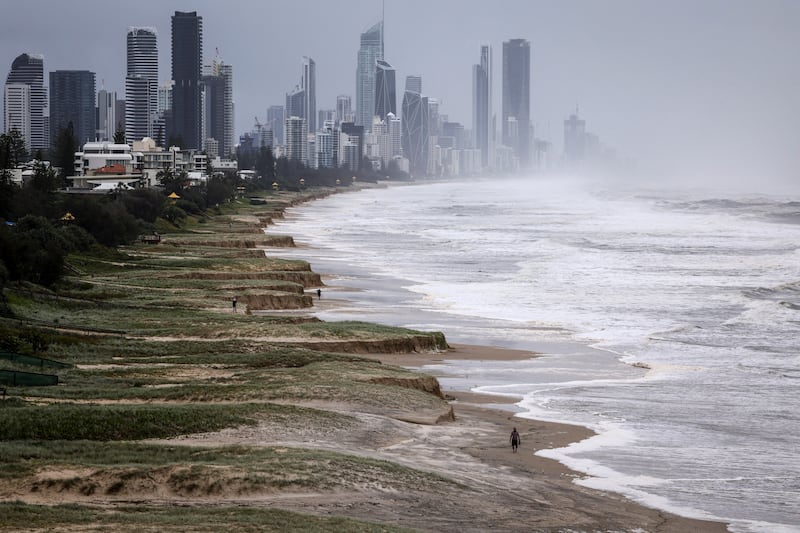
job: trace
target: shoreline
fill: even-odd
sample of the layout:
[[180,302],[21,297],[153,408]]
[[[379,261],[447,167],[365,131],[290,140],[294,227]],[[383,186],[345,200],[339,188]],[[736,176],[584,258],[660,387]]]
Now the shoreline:
[[[576,500],[587,492],[601,495],[603,505],[607,505],[617,513],[617,507],[627,512],[645,515],[655,512],[664,522],[655,530],[667,532],[695,531],[701,533],[729,532],[728,524],[722,521],[706,520],[682,516],[643,505],[621,494],[582,487],[573,481],[586,476],[568,467],[557,460],[536,455],[539,450],[562,448],[589,438],[597,434],[585,426],[517,417],[518,412],[511,407],[517,402],[511,397],[491,394],[452,390],[443,388],[443,392],[454,409],[455,417],[471,424],[494,427],[498,435],[497,441],[488,442],[477,439],[474,445],[465,451],[480,461],[502,468],[510,468],[537,478],[544,477],[547,481],[562,490],[573,491]],[[455,344],[444,354],[383,355],[376,357],[386,364],[422,362],[419,366],[408,365],[407,368],[437,376],[422,367],[429,364],[438,364],[461,360],[523,361],[539,355],[531,351],[489,346]],[[518,453],[512,453],[505,434],[509,432],[515,426],[521,434],[521,444]]]
[[[607,514],[631,513],[647,521],[654,517],[661,522],[653,531],[675,532],[692,531],[713,533],[729,531],[727,522],[692,518],[646,506],[622,494],[583,487],[573,481],[586,476],[555,460],[534,454],[540,450],[563,448],[596,435],[595,431],[583,426],[517,417],[519,411],[514,408],[515,401],[510,397],[442,388],[442,392],[453,407],[456,420],[492,428],[499,434],[496,441],[489,442],[476,439],[475,443],[462,449],[481,462],[501,468],[511,468],[519,473],[545,477],[548,483],[580,500],[587,494],[600,498]],[[423,367],[428,365],[447,364],[460,360],[522,361],[539,356],[535,351],[494,346],[454,343],[447,352],[400,354],[360,354],[365,357],[438,377],[437,372]],[[331,298],[314,299],[314,306],[300,312],[313,315],[350,302],[350,298],[338,295]],[[510,446],[504,445],[506,434],[515,424],[520,430],[523,443],[518,453],[511,455]],[[329,272],[320,272],[321,277],[329,282],[337,276]],[[323,285],[334,295],[340,287],[333,283]],[[358,293],[363,289],[348,287],[347,292]],[[303,252],[313,251],[313,245],[303,246]],[[604,510],[595,509],[600,515]]]

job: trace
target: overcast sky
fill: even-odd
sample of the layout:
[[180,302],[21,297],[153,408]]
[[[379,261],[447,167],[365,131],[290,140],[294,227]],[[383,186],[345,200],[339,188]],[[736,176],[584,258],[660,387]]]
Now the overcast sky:
[[[773,178],[800,182],[800,0],[557,0],[547,1],[519,0],[386,0],[385,56],[397,70],[399,95],[407,74],[422,75],[424,94],[442,100],[441,112],[471,128],[471,66],[477,62],[481,43],[493,45],[495,110],[500,113],[502,41],[520,37],[531,41],[531,117],[538,136],[552,141],[560,153],[563,136],[562,120],[579,105],[588,130],[600,136],[603,142],[648,168],[652,164],[677,175],[719,178],[731,175],[750,180]],[[355,95],[355,73],[359,34],[381,18],[381,0],[194,1],[172,0],[125,2],[114,0],[0,0],[0,71],[4,77],[14,57],[23,52],[44,54],[46,71],[61,69],[87,69],[97,73],[97,84],[124,95],[125,41],[127,26],[154,26],[158,31],[161,81],[170,78],[170,16],[177,10],[198,12],[204,19],[204,55],[210,59],[218,47],[222,60],[233,65],[237,135],[252,128],[255,115],[264,121],[268,105],[283,104],[285,95],[300,80],[302,55],[313,56],[317,65],[317,109],[334,108],[336,94]]]

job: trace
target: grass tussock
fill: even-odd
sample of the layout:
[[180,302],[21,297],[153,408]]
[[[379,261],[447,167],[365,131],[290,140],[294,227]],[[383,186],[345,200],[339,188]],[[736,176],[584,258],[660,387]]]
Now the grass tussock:
[[109,510],[74,504],[52,506],[30,505],[18,502],[0,503],[0,514],[3,518],[3,526],[12,529],[48,529],[58,526],[79,529],[92,529],[122,531],[186,531],[211,532],[225,530],[248,532],[325,533],[332,531],[344,533],[404,533],[412,530],[389,525],[377,524],[338,517],[317,517],[275,509],[236,507],[211,507],[207,506],[183,507],[122,506]]

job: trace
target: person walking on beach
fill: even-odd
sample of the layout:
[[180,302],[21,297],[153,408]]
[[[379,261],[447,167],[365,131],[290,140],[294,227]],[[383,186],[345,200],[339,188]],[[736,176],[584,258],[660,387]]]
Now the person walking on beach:
[[236,313],[237,305],[237,298],[234,296],[232,299],[232,309],[234,313]]
[[321,295],[322,293],[321,289],[318,288],[316,292],[317,292],[318,298],[319,299],[321,299]]
[[515,426],[511,433],[510,438],[510,442],[512,447],[512,451],[516,454],[518,446],[521,442],[520,436]]

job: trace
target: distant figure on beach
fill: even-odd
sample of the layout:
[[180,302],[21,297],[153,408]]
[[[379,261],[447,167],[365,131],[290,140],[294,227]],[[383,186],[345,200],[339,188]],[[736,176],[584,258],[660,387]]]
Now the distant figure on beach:
[[237,305],[237,298],[234,296],[232,299],[232,309],[234,313],[236,313]]
[[517,427],[514,427],[511,433],[510,437],[510,441],[512,448],[512,452],[516,453],[518,447],[521,442],[520,436],[516,428]]
[[318,299],[321,299],[321,295],[322,293],[321,289],[318,288],[317,291]]

